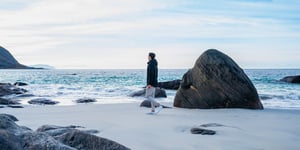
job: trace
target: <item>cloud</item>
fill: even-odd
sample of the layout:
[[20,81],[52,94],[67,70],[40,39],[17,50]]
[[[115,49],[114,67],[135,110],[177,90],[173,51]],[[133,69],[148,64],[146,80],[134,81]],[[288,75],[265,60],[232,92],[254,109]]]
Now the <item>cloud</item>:
[[[233,49],[230,53],[240,49],[255,50],[262,50],[266,48],[275,48],[268,45],[276,40],[276,47],[284,48],[283,39],[300,39],[300,29],[297,25],[299,19],[299,2],[291,1],[265,1],[241,0],[219,1],[217,6],[214,1],[203,1],[189,0],[185,1],[173,0],[160,1],[156,0],[120,0],[116,1],[106,0],[75,0],[71,2],[67,0],[46,0],[42,1],[30,0],[14,1],[10,2],[6,0],[0,9],[0,40],[4,46],[14,51],[25,62],[45,60],[50,64],[52,59],[46,57],[55,57],[58,52],[74,58],[83,55],[90,59],[79,58],[83,61],[71,62],[75,66],[80,66],[79,62],[89,62],[90,66],[97,66],[98,59],[93,54],[104,59],[109,58],[124,59],[113,55],[117,53],[129,57],[135,54],[142,57],[143,53],[147,53],[147,49],[161,49],[162,58],[167,59],[170,52],[180,56],[187,54],[182,61],[182,66],[187,66],[190,58],[208,48]],[[290,42],[291,49],[296,49],[299,45],[295,42]],[[64,59],[54,62],[58,65],[64,63]],[[136,67],[134,60],[127,65]],[[172,66],[166,60],[164,67]],[[33,54],[38,55],[37,57],[28,56]]]

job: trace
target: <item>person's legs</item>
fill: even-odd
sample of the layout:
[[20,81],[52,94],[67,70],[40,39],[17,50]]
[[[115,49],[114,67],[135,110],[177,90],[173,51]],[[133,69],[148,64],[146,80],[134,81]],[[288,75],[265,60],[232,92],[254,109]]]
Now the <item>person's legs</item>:
[[155,87],[149,87],[151,88],[146,88],[146,92],[145,96],[147,99],[148,100],[151,102],[151,109],[153,113],[155,110],[155,106],[159,106],[159,103],[156,102],[154,98],[155,98]]

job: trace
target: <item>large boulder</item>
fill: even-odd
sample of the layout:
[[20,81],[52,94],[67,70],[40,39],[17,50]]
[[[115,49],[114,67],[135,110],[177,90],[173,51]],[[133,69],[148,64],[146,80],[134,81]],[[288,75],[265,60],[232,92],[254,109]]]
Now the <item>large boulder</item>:
[[191,108],[199,108],[203,109],[220,108],[238,108],[259,109],[263,109],[263,106],[258,96],[256,89],[250,80],[241,68],[228,56],[217,50],[213,49],[209,49],[200,56],[197,60],[193,68],[184,74],[180,87],[176,94],[174,101],[174,107]]
[[300,75],[296,75],[298,76],[288,76],[281,79],[280,81],[291,83],[300,83]]

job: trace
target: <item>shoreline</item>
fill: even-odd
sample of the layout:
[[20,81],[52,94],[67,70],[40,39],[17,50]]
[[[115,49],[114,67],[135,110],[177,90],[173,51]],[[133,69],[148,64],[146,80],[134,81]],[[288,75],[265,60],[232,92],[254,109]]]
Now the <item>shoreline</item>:
[[[151,110],[148,108],[139,107],[139,103],[120,103],[118,104],[84,104],[68,106],[26,106],[22,109],[4,108],[0,109],[1,113],[5,113],[13,115],[21,121],[15,122],[22,126],[26,126],[34,130],[43,125],[57,125],[61,126],[76,125],[85,127],[87,129],[94,129],[99,131],[98,136],[113,140],[132,149],[299,149],[300,147],[297,143],[300,139],[300,110],[286,109],[275,109],[269,108],[262,110],[234,109],[184,109],[180,108],[164,109],[157,115],[146,115]],[[216,131],[216,135],[194,135],[190,133],[190,129],[194,127],[198,127],[203,124],[208,124],[210,123],[217,123],[225,126],[217,127],[207,127],[207,129],[211,129]],[[171,107],[171,103],[161,103]]]

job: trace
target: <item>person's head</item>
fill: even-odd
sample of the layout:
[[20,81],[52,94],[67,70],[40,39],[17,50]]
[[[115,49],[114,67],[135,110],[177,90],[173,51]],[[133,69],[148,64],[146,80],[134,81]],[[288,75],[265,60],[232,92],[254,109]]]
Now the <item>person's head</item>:
[[152,60],[155,59],[155,55],[156,57],[155,53],[151,52],[150,52],[148,56],[148,60]]

